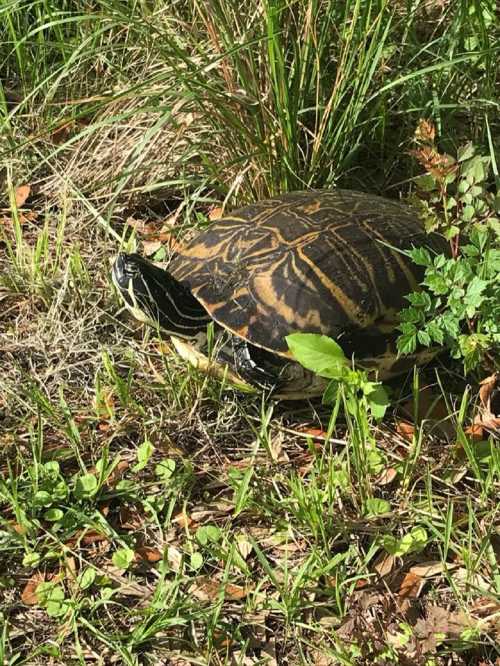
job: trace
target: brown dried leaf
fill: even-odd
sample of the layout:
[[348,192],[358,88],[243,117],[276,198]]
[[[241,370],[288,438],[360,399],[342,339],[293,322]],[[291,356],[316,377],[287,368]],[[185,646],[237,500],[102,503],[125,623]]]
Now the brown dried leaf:
[[465,434],[473,441],[481,441],[484,437],[484,430],[481,422],[477,422],[479,423],[474,423],[470,426],[466,427],[464,430]]
[[31,189],[29,185],[23,185],[15,188],[15,203],[17,208],[22,207],[28,198],[30,193]]
[[404,577],[402,581],[398,592],[400,599],[418,598],[425,584],[425,580],[419,576],[415,574],[410,571]]
[[375,484],[382,486],[383,485],[387,485],[391,483],[395,479],[397,475],[397,469],[390,467],[382,471],[382,472],[375,480]]
[[212,208],[209,212],[208,217],[211,221],[216,220],[221,218],[223,214],[223,208],[219,206]]
[[160,561],[162,558],[162,554],[157,548],[145,546],[141,546],[136,549],[135,554],[135,561],[144,561],[152,563]]
[[443,573],[444,570],[450,571],[458,567],[458,564],[448,563],[444,564],[440,561],[431,561],[412,566],[409,571],[415,575],[424,578],[429,578],[439,574]]
[[161,249],[162,245],[161,241],[157,240],[144,240],[143,242],[144,256],[150,256],[154,255],[157,251]]
[[382,552],[377,558],[374,563],[373,567],[381,577],[388,575],[392,570],[394,566],[395,562],[395,557],[392,555],[385,552]]
[[119,516],[120,524],[123,529],[130,530],[137,530],[142,526],[143,522],[137,510],[126,505],[120,505]]
[[[480,382],[479,396],[481,401],[482,406],[492,414],[491,401],[492,395],[497,388],[500,381],[500,373],[494,373]],[[494,414],[495,416],[498,414]]]
[[[217,599],[221,593],[222,587],[221,583],[206,576],[201,576],[196,578],[192,586],[190,587],[189,592],[198,599],[204,601],[213,601]],[[223,589],[223,596],[227,599],[234,601],[244,599],[253,588],[227,583]]]
[[425,143],[433,143],[436,135],[436,130],[434,124],[430,121],[426,119],[420,119],[414,134],[416,140]]
[[145,234],[155,234],[155,228],[152,224],[148,223],[144,220],[140,219],[138,220],[132,217],[128,217],[126,221],[126,225],[131,227],[135,229],[138,233]]
[[81,543],[85,545],[90,545],[96,543],[104,542],[109,541],[108,537],[104,534],[92,529],[87,531],[81,539]]
[[465,614],[460,612],[452,612],[438,606],[430,606],[427,610],[427,617],[416,622],[414,629],[415,636],[419,639],[420,645],[422,652],[426,653],[435,651],[436,647],[447,637],[455,637],[460,635],[462,631],[470,626],[470,622]]
[[172,520],[172,522],[177,524],[182,528],[189,528],[196,524],[194,520],[187,514],[182,511],[177,513]]
[[110,488],[114,488],[118,482],[123,476],[125,472],[129,467],[129,462],[124,460],[120,460],[117,464],[108,477],[106,481],[106,485]]
[[396,424],[396,432],[404,439],[411,442],[413,438],[415,431],[415,426],[407,421],[398,421]]
[[26,584],[21,595],[21,599],[25,605],[32,606],[36,605],[40,602],[37,597],[36,592],[38,585],[45,580],[45,575],[41,572],[35,572],[31,577]]

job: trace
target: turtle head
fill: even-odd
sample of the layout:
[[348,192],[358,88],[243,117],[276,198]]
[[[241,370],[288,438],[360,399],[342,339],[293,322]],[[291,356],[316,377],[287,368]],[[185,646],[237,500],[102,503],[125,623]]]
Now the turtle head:
[[193,338],[201,331],[205,330],[210,318],[205,310],[186,287],[173,277],[170,273],[137,254],[119,253],[115,261],[112,270],[112,279],[126,306],[137,320],[161,329],[167,333],[186,338]]

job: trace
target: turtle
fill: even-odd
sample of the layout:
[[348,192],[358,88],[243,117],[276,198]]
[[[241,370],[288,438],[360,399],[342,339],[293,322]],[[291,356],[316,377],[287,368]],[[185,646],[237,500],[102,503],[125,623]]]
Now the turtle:
[[446,243],[440,235],[426,233],[416,211],[408,204],[353,190],[332,189],[290,192],[244,206],[215,221],[177,251],[165,269],[136,254],[119,253],[112,268],[113,280],[125,304],[138,319],[151,324],[170,336],[178,352],[199,366],[207,368],[208,325],[212,322],[217,351],[211,362],[242,387],[265,386],[281,397],[296,398],[310,397],[323,391],[326,383],[294,362],[285,337],[294,332],[316,333],[332,337],[359,366],[385,380],[431,358],[436,350],[426,350],[399,359],[396,349],[398,313],[406,305],[405,295],[418,290],[424,271],[404,253],[413,247],[426,246],[436,252],[445,251]]

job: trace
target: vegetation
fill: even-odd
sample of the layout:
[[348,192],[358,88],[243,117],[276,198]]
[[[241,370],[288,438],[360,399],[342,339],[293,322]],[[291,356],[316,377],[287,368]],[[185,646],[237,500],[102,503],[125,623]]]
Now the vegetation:
[[[0,151],[3,200],[0,212],[0,661],[6,664],[374,664],[494,664],[498,654],[500,576],[498,402],[498,269],[498,27],[494,1],[274,0],[140,0],[5,0],[0,8]],[[451,256],[435,258],[417,250],[411,256],[427,268],[424,288],[403,313],[401,351],[417,345],[444,344],[459,361],[454,367],[444,360],[386,389],[348,366],[333,341],[326,342],[325,358],[313,368],[334,380],[324,404],[276,404],[265,395],[243,395],[185,365],[165,342],[126,317],[110,284],[109,262],[121,246],[164,260],[184,238],[229,207],[289,189],[338,185],[399,197],[416,191],[429,226],[450,239]]]

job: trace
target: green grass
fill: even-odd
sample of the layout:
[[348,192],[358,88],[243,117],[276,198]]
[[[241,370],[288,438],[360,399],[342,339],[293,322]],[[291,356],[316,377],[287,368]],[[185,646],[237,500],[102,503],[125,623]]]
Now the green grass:
[[[378,426],[360,404],[357,417],[332,416],[321,404],[275,404],[264,396],[235,394],[226,384],[187,367],[164,342],[126,317],[109,282],[110,261],[120,247],[143,250],[143,242],[167,232],[181,238],[209,222],[206,215],[214,204],[231,206],[292,188],[341,184],[393,196],[409,190],[415,168],[407,153],[419,117],[433,118],[444,149],[470,138],[492,155],[498,147],[498,42],[493,3],[355,2],[257,2],[127,1],[67,2],[7,0],[0,9],[2,207],[0,217],[0,660],[4,664],[187,664],[494,664],[498,654],[500,580],[498,495],[500,487],[499,441],[485,431],[480,442],[471,437],[469,427],[478,409],[477,390],[438,365],[392,387],[391,408]],[[426,408],[423,389],[429,385],[438,409],[422,418]],[[30,184],[29,199],[16,205],[16,187]],[[414,423],[403,432],[401,419]]]

